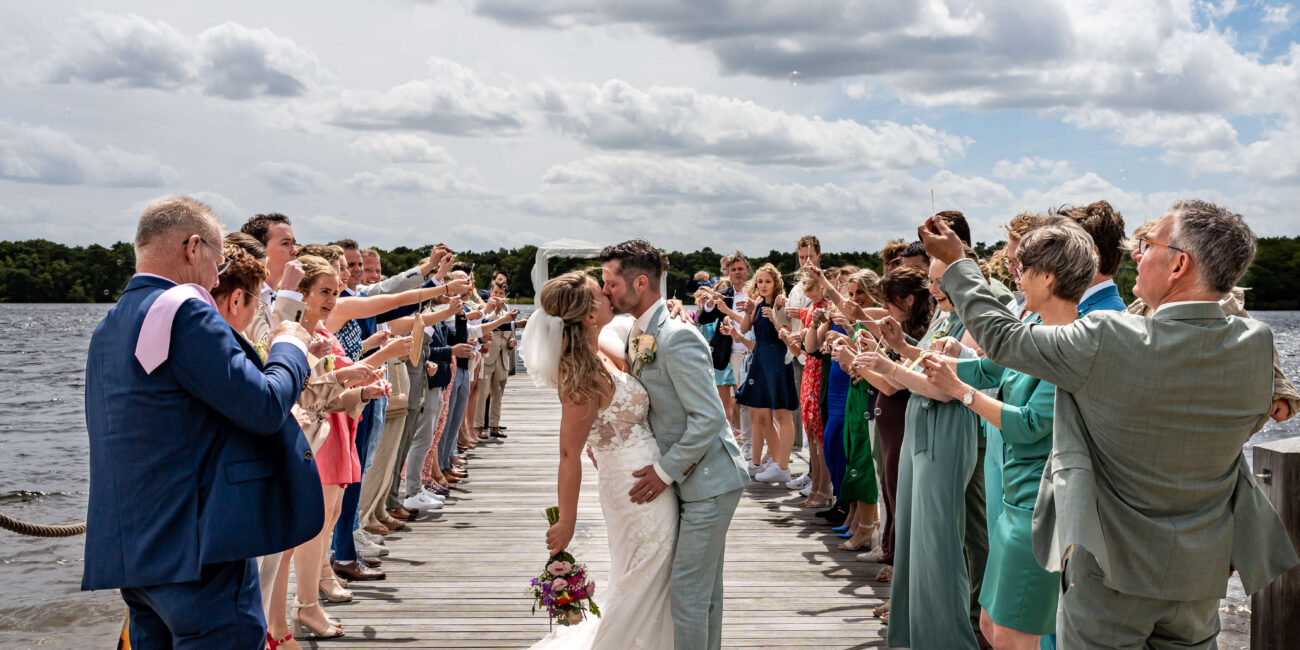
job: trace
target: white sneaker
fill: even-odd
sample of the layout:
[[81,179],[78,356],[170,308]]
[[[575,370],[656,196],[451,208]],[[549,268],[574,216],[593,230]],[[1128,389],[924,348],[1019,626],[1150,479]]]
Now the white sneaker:
[[358,554],[365,558],[370,559],[389,555],[389,549],[365,540],[354,540],[356,549]]
[[758,473],[767,467],[766,463],[763,465],[755,465],[752,461],[748,461],[747,466],[748,472],[752,479],[757,473]]
[[790,481],[790,473],[788,469],[782,469],[774,463],[773,463],[758,473],[754,478],[756,481],[764,483],[784,483]]
[[799,490],[799,494],[800,494],[806,497],[810,497],[812,488],[811,489],[811,484],[805,486]]
[[797,479],[793,479],[785,485],[790,489],[794,489],[798,490],[810,485],[811,483],[811,479],[810,474],[805,473]]
[[381,542],[381,540],[374,539],[379,536],[372,535],[359,528],[353,532],[354,544],[359,548],[372,546],[383,550],[382,556],[388,554],[388,550]]
[[426,498],[426,493],[422,492],[406,497],[403,503],[403,507],[409,510],[437,510],[443,508],[443,502],[439,500]]

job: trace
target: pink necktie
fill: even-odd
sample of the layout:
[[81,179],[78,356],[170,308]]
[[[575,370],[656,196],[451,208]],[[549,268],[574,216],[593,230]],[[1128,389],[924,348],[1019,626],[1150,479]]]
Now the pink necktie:
[[196,284],[181,284],[173,287],[163,292],[153,303],[143,321],[136,346],[135,355],[148,375],[168,359],[172,326],[176,313],[184,302],[191,299],[202,300],[216,309],[216,303],[208,291]]

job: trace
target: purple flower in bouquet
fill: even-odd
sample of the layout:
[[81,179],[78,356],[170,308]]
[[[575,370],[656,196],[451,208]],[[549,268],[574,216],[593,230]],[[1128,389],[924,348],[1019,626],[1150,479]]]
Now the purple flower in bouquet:
[[560,592],[567,588],[569,583],[566,579],[562,578],[556,578],[552,583],[551,587],[554,592]]

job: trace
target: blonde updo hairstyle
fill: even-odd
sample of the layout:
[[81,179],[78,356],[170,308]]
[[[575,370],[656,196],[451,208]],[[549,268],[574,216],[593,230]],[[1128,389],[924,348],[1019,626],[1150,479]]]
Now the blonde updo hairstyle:
[[613,386],[613,378],[598,356],[595,348],[588,339],[583,322],[597,307],[598,299],[590,285],[591,275],[587,270],[576,270],[553,278],[544,285],[539,296],[539,304],[546,313],[561,319],[564,323],[561,354],[558,369],[559,393],[572,402],[582,404],[594,399],[598,401],[607,388]]
[[307,254],[299,256],[297,259],[303,267],[304,275],[298,286],[298,292],[306,296],[316,280],[323,276],[331,276],[337,278],[337,271],[332,263],[319,256]]
[[870,269],[861,269],[852,273],[847,280],[848,284],[856,285],[878,305],[883,303],[883,298],[880,285],[881,279],[879,275],[874,271]]
[[[760,274],[768,274],[773,280],[774,286],[773,301],[776,296],[785,294],[785,288],[784,281],[780,272],[772,263],[766,263],[755,272],[754,279]],[[757,301],[760,296],[757,284],[752,278],[747,286],[746,293],[750,300]]]

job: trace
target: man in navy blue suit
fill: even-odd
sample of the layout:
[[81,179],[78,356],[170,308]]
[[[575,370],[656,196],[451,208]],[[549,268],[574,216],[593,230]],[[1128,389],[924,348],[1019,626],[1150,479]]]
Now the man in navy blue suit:
[[227,263],[221,252],[222,224],[206,205],[187,197],[172,196],[155,201],[142,213],[135,240],[137,272],[92,337],[87,359],[86,410],[90,447],[90,488],[83,590],[118,588],[130,609],[130,638],[135,648],[262,648],[266,639],[255,557],[283,551],[312,538],[323,527],[323,498],[310,450],[291,411],[310,371],[305,357],[309,336],[297,322],[283,322],[275,329],[266,361],[220,317],[208,292]]

